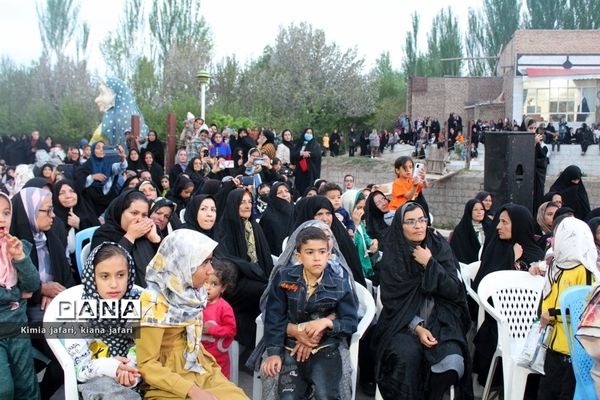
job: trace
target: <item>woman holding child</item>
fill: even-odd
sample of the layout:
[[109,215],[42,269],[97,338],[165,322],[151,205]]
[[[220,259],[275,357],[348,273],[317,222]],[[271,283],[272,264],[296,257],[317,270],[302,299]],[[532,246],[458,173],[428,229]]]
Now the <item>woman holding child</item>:
[[380,288],[383,307],[376,333],[377,352],[376,377],[383,399],[441,399],[450,386],[459,383],[464,398],[473,398],[466,336],[470,323],[465,291],[458,274],[458,264],[447,241],[440,235],[427,228],[426,214],[419,204],[409,202],[402,206],[396,213],[389,231],[383,241],[383,257],[380,263]]

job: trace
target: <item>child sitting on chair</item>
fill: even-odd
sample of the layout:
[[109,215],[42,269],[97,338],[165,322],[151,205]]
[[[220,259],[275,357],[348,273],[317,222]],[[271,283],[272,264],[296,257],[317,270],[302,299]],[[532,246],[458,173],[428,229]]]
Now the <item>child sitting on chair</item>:
[[[92,320],[90,328],[104,333],[95,338],[65,338],[65,347],[74,362],[77,380],[81,383],[79,389],[84,399],[141,399],[140,395],[134,390],[140,381],[140,374],[136,367],[136,355],[133,337],[126,328],[127,320],[118,318]],[[135,269],[133,260],[124,248],[114,242],[103,242],[92,250],[84,266],[82,279],[83,289],[83,299],[102,300],[135,299],[140,296],[134,287]]]
[[[273,377],[279,374],[278,395],[279,399],[304,399],[312,391],[317,399],[339,399],[339,383],[342,377],[342,362],[338,347],[340,342],[349,338],[356,329],[358,324],[357,309],[358,305],[349,281],[336,274],[328,263],[330,252],[329,239],[322,229],[315,227],[308,227],[298,233],[295,244],[296,250],[295,256],[299,264],[279,269],[272,278],[266,301],[264,336],[267,357],[260,369],[265,376]],[[318,340],[318,344],[302,361],[297,361],[298,354],[307,354],[299,348],[303,345],[287,335],[288,323],[295,324],[298,331],[304,332],[312,339]],[[327,318],[334,314],[336,319]]]
[[236,322],[234,313],[232,308],[227,301],[222,298],[223,293],[234,281],[234,273],[233,266],[226,261],[214,259],[213,264],[214,273],[208,277],[208,285],[207,290],[208,302],[203,312],[203,327],[202,344],[209,353],[214,356],[221,368],[222,373],[229,379],[230,377],[230,362],[228,349],[231,345],[236,334]]
[[9,234],[12,215],[12,203],[6,194],[0,192],[0,320],[3,324],[0,330],[0,393],[0,399],[37,399],[40,395],[33,362],[31,341],[19,336],[19,326],[27,323],[27,300],[40,286],[39,274],[29,256],[32,244]]

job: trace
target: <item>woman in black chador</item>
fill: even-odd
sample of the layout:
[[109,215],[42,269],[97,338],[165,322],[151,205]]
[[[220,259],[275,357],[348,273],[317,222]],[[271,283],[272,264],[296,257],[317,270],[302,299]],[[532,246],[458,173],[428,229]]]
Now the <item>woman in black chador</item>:
[[447,241],[440,235],[427,227],[427,220],[423,209],[419,204],[410,202],[397,211],[391,226],[383,241],[383,257],[380,263],[380,290],[383,307],[376,332],[375,343],[378,343],[376,357],[376,379],[383,398],[391,400],[412,399],[441,399],[452,384],[458,386],[460,399],[473,399],[470,367],[466,336],[470,323],[465,291],[458,274],[458,264]]

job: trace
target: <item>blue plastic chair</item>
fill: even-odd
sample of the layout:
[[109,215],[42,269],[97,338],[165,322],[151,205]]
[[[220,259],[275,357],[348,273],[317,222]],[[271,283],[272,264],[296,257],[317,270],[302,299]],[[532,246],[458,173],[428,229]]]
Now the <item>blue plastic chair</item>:
[[[563,325],[567,339],[568,346],[571,357],[572,364],[576,380],[576,389],[573,399],[578,400],[593,400],[598,398],[595,392],[594,385],[590,371],[593,365],[594,361],[586,352],[580,343],[574,339],[574,333],[573,326],[578,327],[581,317],[586,305],[586,297],[591,290],[591,286],[574,286],[564,291],[560,297],[561,312]],[[571,316],[568,318],[564,317],[567,315]]]
[[98,227],[98,226],[87,228],[76,233],[75,238],[75,256],[78,269],[80,276],[82,276],[83,266],[81,259],[81,252],[86,242],[91,242],[94,233]]

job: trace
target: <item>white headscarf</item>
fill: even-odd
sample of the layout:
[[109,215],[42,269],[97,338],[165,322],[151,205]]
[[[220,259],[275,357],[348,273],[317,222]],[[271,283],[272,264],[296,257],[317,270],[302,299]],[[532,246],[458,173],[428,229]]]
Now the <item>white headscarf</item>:
[[590,229],[586,223],[574,217],[567,217],[562,220],[555,230],[553,249],[554,260],[548,274],[548,280],[544,289],[544,296],[548,293],[553,283],[557,281],[564,270],[572,269],[580,265],[582,265],[595,276],[596,281],[600,280],[600,272],[596,266],[597,252],[593,236]]

